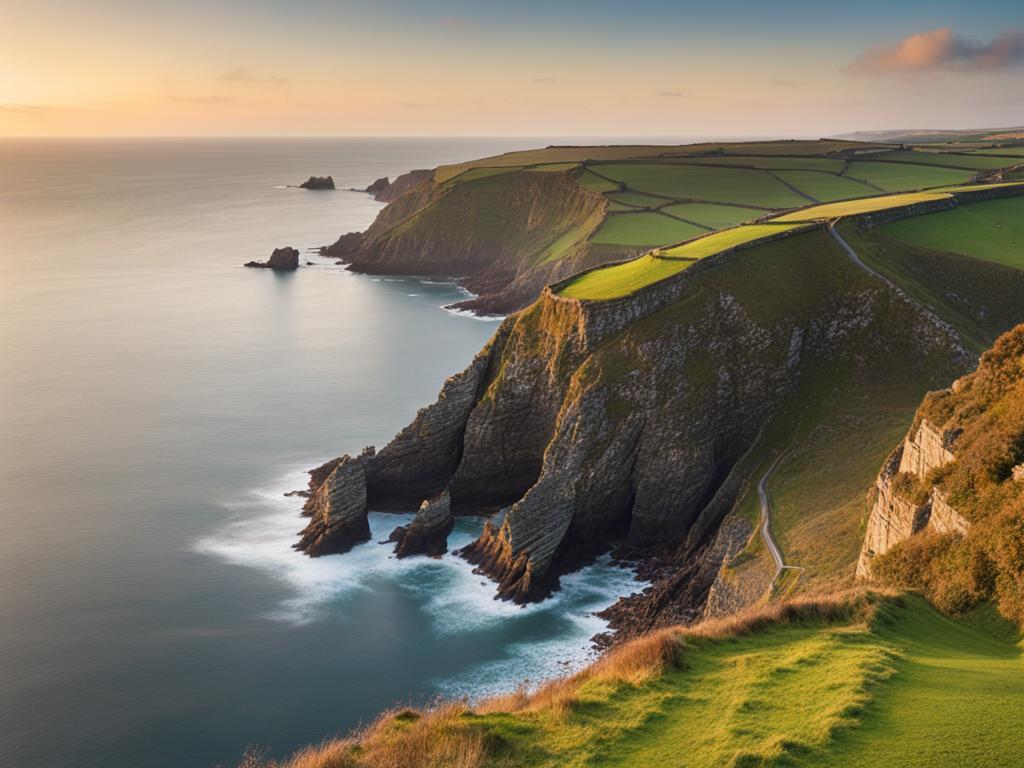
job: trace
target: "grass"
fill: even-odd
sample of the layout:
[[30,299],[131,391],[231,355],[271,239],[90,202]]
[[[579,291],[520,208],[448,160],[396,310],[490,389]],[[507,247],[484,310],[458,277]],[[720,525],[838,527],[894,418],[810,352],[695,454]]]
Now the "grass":
[[685,203],[667,206],[664,211],[715,229],[722,229],[732,227],[759,217],[765,214],[765,210],[735,206],[710,204],[706,203]]
[[[1019,147],[991,148],[978,150],[972,154],[991,155],[1000,155],[1012,158],[1019,157],[1024,159],[1024,147]],[[1016,160],[1011,160],[1012,163],[1021,162]]]
[[609,200],[621,203],[636,208],[651,208],[663,206],[670,202],[668,199],[661,197],[656,197],[635,192],[620,192],[608,195]]
[[964,183],[972,176],[972,170],[960,170],[923,165],[864,161],[855,161],[850,164],[845,175],[851,178],[868,183],[888,192],[922,189],[947,185]]
[[973,170],[980,170],[995,169],[1014,164],[1012,160],[974,155],[932,152],[897,151],[880,156],[882,160],[928,165],[934,165]]
[[511,167],[485,167],[471,168],[460,174],[451,180],[455,183],[464,183],[520,170],[521,168],[517,166]]
[[562,172],[577,167],[578,163],[574,162],[565,162],[561,163],[554,163],[532,166],[525,168],[525,170],[535,172]]
[[599,193],[611,192],[618,190],[619,185],[584,169],[576,178],[576,182],[581,186],[591,191]]
[[674,158],[673,162],[689,162],[705,164],[740,166],[746,166],[760,169],[781,170],[789,169],[796,170],[817,170],[837,173],[843,169],[844,160],[833,158],[740,155],[730,156],[697,157],[691,160]]
[[596,233],[590,238],[594,243],[642,246],[651,246],[676,242],[699,235],[706,231],[701,228],[656,212],[640,212],[636,213],[622,213],[609,215]]
[[710,167],[677,163],[628,163],[598,165],[598,170],[602,175],[626,183],[631,190],[663,196],[678,200],[689,199],[776,208],[796,207],[805,203],[805,199],[794,193],[779,181],[763,171],[726,167]]
[[794,170],[777,172],[778,176],[801,191],[819,201],[826,202],[868,196],[877,194],[877,190],[852,179],[832,174],[813,171]]
[[963,205],[951,210],[893,222],[882,227],[883,234],[901,241],[924,247],[971,256],[1018,269],[1024,269],[1024,197],[1011,197]]
[[778,222],[799,222],[830,219],[873,212],[947,197],[949,193],[937,192],[915,192],[880,196],[814,206],[772,219]]
[[584,273],[560,289],[558,293],[563,296],[587,300],[607,300],[624,297],[640,289],[683,271],[694,262],[680,259],[661,259],[648,254],[631,261]]
[[911,766],[1003,766],[1019,764],[1024,753],[1019,727],[1024,668],[1016,634],[988,607],[958,622],[941,616],[919,596],[869,593],[777,603],[748,611],[736,617],[655,632],[612,651],[595,664],[572,677],[548,683],[533,694],[522,690],[475,704],[445,704],[431,709],[391,711],[359,734],[326,742],[279,764],[253,760],[246,768],[411,768],[449,766],[456,768],[612,768],[616,766],[667,765],[693,768],[764,766],[899,768]]
[[558,291],[560,295],[587,300],[606,300],[620,298],[683,271],[695,261],[735,246],[740,245],[786,230],[794,229],[797,225],[780,226],[767,224],[745,226],[713,233],[668,250],[663,255],[671,258],[662,258],[648,254],[632,261],[595,270],[580,275]]

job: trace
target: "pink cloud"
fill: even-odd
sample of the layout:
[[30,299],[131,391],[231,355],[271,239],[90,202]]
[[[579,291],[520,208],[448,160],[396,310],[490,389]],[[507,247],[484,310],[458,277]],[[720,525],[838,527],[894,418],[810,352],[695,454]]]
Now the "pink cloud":
[[939,70],[988,71],[1003,69],[1024,63],[1024,32],[1017,30],[1007,30],[985,44],[964,38],[956,34],[949,28],[942,28],[909,36],[894,44],[884,44],[873,47],[858,57],[848,68],[849,72],[859,74],[882,74],[923,72]]

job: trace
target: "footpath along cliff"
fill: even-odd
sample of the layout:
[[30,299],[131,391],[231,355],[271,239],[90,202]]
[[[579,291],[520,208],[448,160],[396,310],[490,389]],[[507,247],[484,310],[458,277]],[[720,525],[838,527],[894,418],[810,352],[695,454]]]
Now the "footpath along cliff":
[[844,376],[872,381],[907,366],[935,386],[963,368],[964,352],[952,330],[852,264],[820,226],[790,237],[709,257],[681,273],[619,300],[585,301],[560,296],[556,284],[528,308],[507,318],[467,368],[446,382],[436,402],[426,408],[383,449],[331,461],[311,473],[310,521],[297,547],[313,555],[341,552],[369,538],[366,510],[420,510],[409,531],[395,533],[399,546],[437,553],[454,515],[501,513],[462,554],[496,582],[496,595],[519,602],[540,600],[557,587],[559,576],[609,548],[641,562],[656,586],[627,605],[632,632],[681,619],[700,609],[721,563],[745,544],[751,524],[727,515],[750,476],[766,425],[798,394],[807,372],[842,370]]

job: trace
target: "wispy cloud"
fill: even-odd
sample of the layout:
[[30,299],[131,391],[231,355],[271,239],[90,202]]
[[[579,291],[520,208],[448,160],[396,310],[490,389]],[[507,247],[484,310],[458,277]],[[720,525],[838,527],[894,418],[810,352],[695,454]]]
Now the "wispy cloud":
[[34,114],[55,111],[57,108],[49,106],[26,104],[0,104],[0,112],[11,113]]
[[199,95],[195,96],[185,95],[171,95],[167,97],[171,102],[182,103],[186,103],[210,105],[217,105],[231,103],[236,101],[235,97],[220,95]]
[[220,82],[245,85],[260,84],[283,85],[289,83],[289,79],[285,77],[261,75],[251,67],[245,66],[221,74],[217,79]]
[[988,42],[978,42],[954,33],[951,28],[942,28],[909,36],[894,44],[878,45],[861,54],[848,68],[848,72],[856,74],[873,74],[914,73],[943,70],[982,72],[1006,69],[1024,63],[1024,30],[1006,30]]
[[664,98],[678,99],[683,97],[685,93],[678,91],[665,90],[661,90],[657,92],[657,96]]

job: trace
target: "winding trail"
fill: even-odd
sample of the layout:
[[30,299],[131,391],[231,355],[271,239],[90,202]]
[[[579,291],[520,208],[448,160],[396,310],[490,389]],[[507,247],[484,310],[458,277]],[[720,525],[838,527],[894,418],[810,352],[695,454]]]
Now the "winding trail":
[[836,229],[836,221],[831,221],[828,225],[827,229],[833,239],[854,263],[854,264],[867,273],[882,281],[900,294],[904,293],[897,285],[887,278],[864,263],[854,250]]
[[770,497],[767,490],[767,483],[786,454],[784,452],[778,456],[761,478],[757,488],[760,502],[761,514],[761,532],[762,538],[769,550],[776,566],[775,579],[783,569],[802,570],[799,566],[787,565],[784,561],[783,556],[774,539],[771,530],[771,524],[772,506]]

